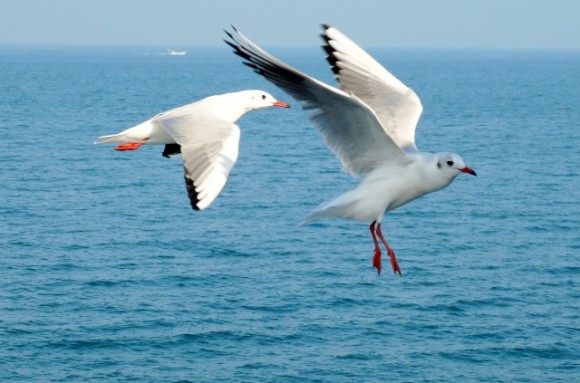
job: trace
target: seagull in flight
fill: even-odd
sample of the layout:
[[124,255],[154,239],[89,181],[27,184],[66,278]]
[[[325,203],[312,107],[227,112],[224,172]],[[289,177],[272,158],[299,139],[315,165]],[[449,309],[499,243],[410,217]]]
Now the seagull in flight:
[[119,151],[136,150],[144,144],[164,145],[163,157],[169,157],[182,154],[183,160],[185,182],[192,209],[197,210],[204,210],[216,199],[225,185],[231,170],[237,161],[240,135],[240,128],[234,123],[247,112],[268,107],[290,108],[289,104],[275,99],[272,95],[261,90],[246,90],[237,92],[211,96],[190,104],[160,113],[144,122],[117,134],[102,136],[96,140],[95,144],[122,143],[114,148]]
[[226,43],[243,59],[243,63],[300,102],[312,123],[347,172],[353,176],[361,176],[361,181],[357,186],[334,199],[321,205],[305,218],[304,223],[330,217],[337,217],[371,223],[369,227],[374,244],[373,266],[381,273],[381,251],[377,238],[382,242],[387,251],[394,274],[402,274],[394,252],[381,232],[381,223],[385,213],[404,205],[418,198],[446,187],[461,173],[476,175],[475,171],[466,165],[459,155],[447,152],[439,153],[418,152],[415,142],[415,130],[422,111],[422,104],[417,95],[350,39],[334,27],[322,25],[323,49],[340,88],[330,86],[293,68],[265,51],[232,26],[232,31],[225,31],[227,35]]

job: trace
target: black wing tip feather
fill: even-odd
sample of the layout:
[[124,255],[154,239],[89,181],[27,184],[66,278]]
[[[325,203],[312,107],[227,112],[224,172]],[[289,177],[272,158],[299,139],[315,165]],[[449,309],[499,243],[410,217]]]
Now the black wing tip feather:
[[166,144],[163,151],[162,156],[168,158],[169,158],[173,155],[176,155],[181,153],[181,146],[178,144]]
[[192,209],[197,211],[202,210],[197,206],[200,201],[198,197],[198,193],[195,188],[194,181],[186,175],[184,176],[185,180],[187,192],[189,197]]
[[[238,32],[237,28],[232,24],[230,24],[231,29],[235,32]],[[224,29],[224,32],[229,36],[230,36],[231,39],[232,37],[232,36],[230,32],[226,29]]]
[[237,55],[243,59],[242,63],[247,66],[253,69],[253,71],[269,80],[279,84],[279,80],[284,83],[297,84],[303,81],[301,77],[284,68],[281,67],[277,64],[269,61],[263,58],[259,54],[254,51],[252,47],[243,42],[239,42],[232,34],[226,31],[226,34],[229,36],[230,40],[224,40],[225,43],[233,49],[233,53]]
[[325,52],[327,54],[326,59],[330,65],[332,72],[337,76],[339,75],[340,69],[337,64],[338,60],[335,55],[336,50],[330,45],[330,37],[326,33],[327,29],[332,28],[327,24],[321,24],[322,28],[324,29],[324,33],[320,34],[320,37],[323,39],[324,43],[322,46],[322,48]]
[[[245,60],[248,60],[248,62],[253,62],[252,59],[251,55],[243,50],[243,46],[239,43],[237,42],[233,36],[233,35],[226,31],[226,35],[227,34],[231,40],[231,41],[224,39],[224,42],[233,49],[235,54],[239,56]],[[244,64],[248,65],[245,61]]]

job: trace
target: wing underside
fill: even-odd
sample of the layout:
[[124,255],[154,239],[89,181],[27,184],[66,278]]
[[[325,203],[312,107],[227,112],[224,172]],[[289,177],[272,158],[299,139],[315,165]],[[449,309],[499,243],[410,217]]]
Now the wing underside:
[[[212,116],[199,116],[189,113],[165,115],[157,121],[176,141],[183,159],[185,184],[192,208],[196,210],[202,210],[208,207],[217,197],[225,186],[231,171],[237,160],[240,131],[236,125]],[[168,149],[173,152],[178,148],[174,146]]]
[[351,40],[335,28],[323,24],[324,33],[320,36],[324,39],[323,49],[327,54],[327,60],[342,90],[357,96],[375,112],[383,127],[397,145],[407,151],[417,151],[415,143],[415,132],[417,124],[422,112],[422,104],[416,94],[388,71],[366,52]]
[[232,33],[226,32],[230,40],[225,40],[243,60],[245,64],[293,97],[301,102],[303,109],[309,112],[309,117],[331,151],[335,153],[345,169],[353,175],[366,174],[387,161],[399,160],[405,157],[404,153],[385,131],[375,113],[359,98],[323,83],[287,65],[262,49],[235,29]]

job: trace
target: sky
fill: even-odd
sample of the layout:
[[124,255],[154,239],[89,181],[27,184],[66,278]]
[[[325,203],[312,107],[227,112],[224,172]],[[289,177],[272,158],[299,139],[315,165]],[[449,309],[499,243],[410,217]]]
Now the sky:
[[553,49],[580,50],[580,1],[571,0],[315,0],[59,0],[0,0],[0,44],[81,45],[136,45],[165,46],[177,49],[181,46],[221,46],[224,35],[222,30],[232,24],[262,46],[299,47],[319,46],[320,23],[326,23],[336,27],[365,47],[450,49]]

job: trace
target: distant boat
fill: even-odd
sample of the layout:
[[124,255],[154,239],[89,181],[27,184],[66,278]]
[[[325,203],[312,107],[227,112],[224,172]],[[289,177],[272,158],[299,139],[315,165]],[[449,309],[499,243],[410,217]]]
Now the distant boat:
[[185,51],[177,51],[172,49],[168,49],[167,52],[168,55],[175,56],[183,56],[187,54],[187,52]]

